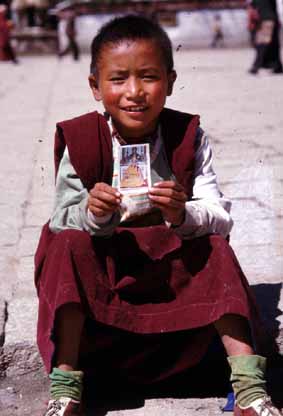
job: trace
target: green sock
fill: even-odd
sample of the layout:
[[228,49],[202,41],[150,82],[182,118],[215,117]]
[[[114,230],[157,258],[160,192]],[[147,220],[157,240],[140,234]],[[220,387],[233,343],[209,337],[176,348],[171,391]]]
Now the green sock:
[[79,371],[63,371],[55,367],[52,372],[49,376],[50,381],[51,379],[51,384],[50,388],[51,398],[57,400],[63,397],[67,397],[77,401],[81,400],[83,385],[82,381],[83,379],[83,372]]
[[227,358],[232,371],[230,380],[233,388],[236,400],[240,407],[248,407],[253,401],[266,395],[266,382],[265,378],[266,360],[264,357],[257,355],[241,355],[237,356],[231,356]]

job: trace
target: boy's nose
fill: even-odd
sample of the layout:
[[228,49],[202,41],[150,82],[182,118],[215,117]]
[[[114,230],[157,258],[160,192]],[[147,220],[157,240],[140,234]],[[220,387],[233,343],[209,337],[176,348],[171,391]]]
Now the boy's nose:
[[144,92],[142,84],[140,81],[141,80],[133,79],[129,79],[127,84],[126,97],[129,99],[137,98],[141,98],[144,96]]

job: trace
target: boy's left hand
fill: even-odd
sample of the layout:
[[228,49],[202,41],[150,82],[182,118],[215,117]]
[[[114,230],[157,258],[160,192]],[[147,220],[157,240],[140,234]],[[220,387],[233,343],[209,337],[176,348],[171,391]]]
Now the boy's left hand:
[[184,189],[183,186],[176,182],[172,181],[164,181],[162,182],[155,183],[153,187],[149,189],[149,197],[151,201],[153,206],[159,208],[162,212],[164,220],[165,220],[176,226],[181,225],[184,220],[185,216],[185,204],[188,198]]

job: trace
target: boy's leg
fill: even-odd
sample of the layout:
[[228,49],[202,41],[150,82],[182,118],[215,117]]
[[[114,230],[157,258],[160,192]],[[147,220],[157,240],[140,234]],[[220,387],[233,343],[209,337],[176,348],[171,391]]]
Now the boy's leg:
[[223,343],[228,356],[243,355],[251,355],[255,354],[254,350],[252,346],[252,342],[250,329],[248,321],[242,317],[238,315],[227,314],[223,316],[214,324],[216,329],[220,336]]
[[58,368],[64,371],[73,371],[77,369],[78,355],[79,357],[80,342],[85,319],[84,315],[79,304],[71,303],[65,305],[58,310],[55,327],[56,347],[56,364]]
[[56,364],[50,375],[51,384],[50,388],[51,398],[46,412],[46,416],[50,414],[66,416],[70,415],[81,415],[80,405],[83,383],[83,373],[77,369],[80,344],[85,318],[78,304],[71,303],[61,307],[58,312],[56,317],[55,330],[56,356],[55,360]]
[[266,360],[265,358],[255,354],[252,344],[252,340],[250,328],[248,321],[242,317],[237,315],[227,314],[220,318],[214,325],[221,338],[227,353],[229,363],[231,367],[231,380],[236,399],[235,416],[256,416],[260,415],[269,416],[282,416],[283,413],[274,407],[267,396],[266,389],[266,381],[265,376]]

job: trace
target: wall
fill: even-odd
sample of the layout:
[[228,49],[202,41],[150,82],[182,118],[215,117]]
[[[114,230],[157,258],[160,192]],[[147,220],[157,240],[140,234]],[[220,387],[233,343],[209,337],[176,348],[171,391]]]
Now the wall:
[[[212,35],[212,27],[213,17],[217,14],[221,15],[223,29],[226,47],[235,47],[248,45],[249,38],[248,33],[246,28],[247,24],[246,11],[241,9],[234,10],[224,10],[218,11],[206,10],[190,12],[178,12],[177,17],[178,26],[174,27],[164,27],[173,42],[174,47],[181,45],[186,48],[205,47],[209,47]],[[77,40],[82,50],[88,51],[92,39],[101,25],[114,16],[106,13],[99,15],[89,15],[79,16],[76,21],[77,33]],[[63,46],[66,41],[64,34],[64,22],[60,22],[59,35],[60,42]]]

